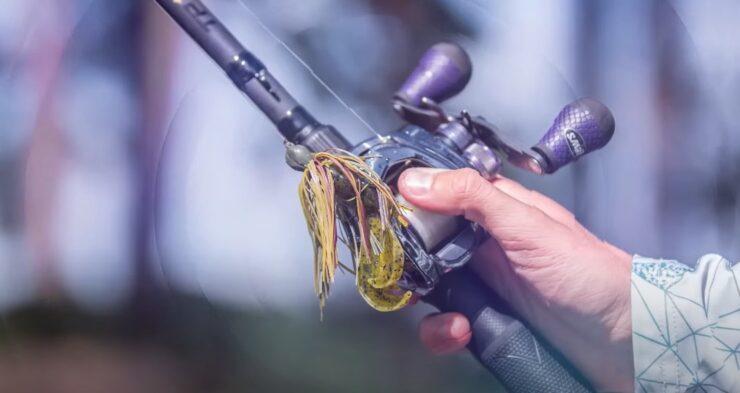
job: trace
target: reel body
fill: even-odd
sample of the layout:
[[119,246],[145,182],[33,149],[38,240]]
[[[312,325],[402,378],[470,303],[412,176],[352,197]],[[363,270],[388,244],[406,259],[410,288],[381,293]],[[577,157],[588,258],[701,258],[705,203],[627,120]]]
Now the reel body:
[[[608,108],[599,102],[589,98],[579,99],[565,106],[539,142],[531,148],[525,149],[506,139],[496,126],[481,116],[474,116],[464,110],[454,116],[449,114],[438,104],[461,92],[470,80],[472,73],[472,64],[466,52],[458,44],[443,42],[431,47],[420,60],[416,68],[394,96],[393,107],[396,113],[409,124],[385,137],[367,140],[354,148],[353,153],[363,157],[368,165],[391,187],[395,187],[398,177],[403,170],[415,166],[452,169],[469,167],[478,171],[482,177],[491,180],[499,173],[504,162],[538,175],[550,174],[588,153],[605,146],[612,137],[615,126],[614,118]],[[480,242],[487,236],[479,226],[459,218],[443,217],[416,209],[406,215],[411,226],[396,228],[408,262],[400,286],[425,296],[440,282],[441,276],[468,263]]]
[[[404,289],[413,291],[420,295],[425,295],[435,287],[443,274],[468,262],[481,239],[485,237],[485,232],[477,225],[456,217],[441,216],[415,209],[405,215],[411,225],[404,227],[396,226],[395,230],[404,250],[407,260],[405,271],[399,285]],[[460,150],[451,146],[443,139],[418,126],[408,125],[390,134],[382,139],[375,138],[367,140],[354,148],[352,153],[363,157],[368,165],[388,184],[394,189],[398,178],[403,170],[413,167],[423,167],[457,169],[468,167],[469,163],[463,156]]]
[[[382,138],[371,138],[353,148],[352,153],[361,157],[383,181],[394,189],[401,171],[413,167],[425,167],[451,169],[474,168],[484,178],[491,180],[499,173],[504,162],[538,175],[550,174],[588,153],[604,146],[613,134],[614,120],[608,108],[597,101],[589,98],[579,99],[564,107],[540,141],[530,149],[523,149],[506,139],[497,127],[481,116],[473,116],[465,110],[455,116],[449,115],[433,100],[423,96],[418,107],[397,99],[394,104],[395,111],[410,124]],[[487,235],[479,226],[459,218],[445,217],[415,209],[407,215],[410,226],[396,228],[409,263],[400,286],[423,296],[434,288],[442,275],[467,263],[480,242]]]

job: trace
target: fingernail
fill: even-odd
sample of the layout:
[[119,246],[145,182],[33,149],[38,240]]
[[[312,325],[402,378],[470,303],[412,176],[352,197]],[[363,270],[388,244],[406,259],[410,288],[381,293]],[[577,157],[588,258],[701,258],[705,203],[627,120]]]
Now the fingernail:
[[461,337],[467,333],[467,330],[464,323],[457,318],[450,318],[438,327],[438,332],[440,337],[453,338],[457,338]]
[[451,336],[455,338],[459,338],[463,336],[467,333],[467,329],[464,323],[460,320],[456,318],[457,319],[453,319],[449,327],[449,332]]
[[440,338],[449,338],[452,334],[453,327],[454,323],[454,319],[450,319],[450,320],[445,322],[445,323],[440,324],[437,329],[437,333]]
[[433,349],[434,352],[438,354],[444,354],[456,352],[460,349],[460,344],[459,342],[468,332],[464,322],[457,318],[451,318],[440,326],[437,333],[440,340]]
[[414,195],[420,196],[424,195],[430,191],[434,178],[434,174],[439,170],[428,168],[414,168],[406,171],[403,176],[403,180],[405,188],[408,192]]

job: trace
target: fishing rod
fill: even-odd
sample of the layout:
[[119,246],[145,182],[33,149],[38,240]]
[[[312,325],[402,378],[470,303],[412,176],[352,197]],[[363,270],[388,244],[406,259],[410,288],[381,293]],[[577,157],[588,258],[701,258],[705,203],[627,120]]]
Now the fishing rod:
[[349,142],[331,126],[321,124],[287,92],[285,88],[273,77],[260,60],[245,48],[213,15],[200,1],[176,0],[156,1],[192,38],[193,38],[229,77],[236,87],[246,95],[268,118],[287,141],[308,147],[313,151],[319,151],[335,148],[350,148]]
[[[322,229],[311,222],[329,213],[331,224],[338,220],[345,237],[354,245],[358,289],[368,303],[380,311],[391,311],[404,306],[412,292],[444,312],[460,312],[469,319],[472,331],[469,351],[511,392],[592,392],[591,386],[569,362],[538,334],[521,322],[507,304],[466,266],[474,251],[488,236],[482,228],[459,217],[446,217],[414,209],[388,219],[388,214],[404,203],[395,186],[401,173],[409,167],[474,168],[485,178],[493,180],[505,162],[535,174],[549,174],[589,153],[606,145],[613,135],[615,124],[612,114],[602,103],[589,98],[576,100],[563,108],[540,142],[528,149],[521,148],[503,138],[497,127],[481,116],[475,116],[466,111],[450,114],[439,105],[463,90],[471,78],[472,68],[470,58],[458,44],[444,42],[431,47],[393,98],[393,110],[408,123],[398,130],[352,145],[334,127],[321,123],[299,104],[269,72],[262,62],[239,42],[200,0],[155,0],[216,63],[232,81],[273,123],[286,142],[286,162],[295,169],[304,171],[303,196],[347,194],[347,189],[353,189],[357,198],[331,199],[323,211],[304,204],[310,229]],[[382,255],[371,258],[373,251],[361,251],[369,232],[388,246]],[[323,271],[316,287],[322,303],[334,273]],[[362,202],[381,213],[368,219],[361,208]],[[326,245],[312,231],[314,244]],[[304,183],[318,173],[320,182]],[[366,196],[365,188],[378,190],[377,194]],[[323,165],[338,164],[328,172]],[[391,283],[379,285],[379,277]],[[332,155],[332,152],[345,152],[344,156]],[[380,236],[389,230],[392,236]]]

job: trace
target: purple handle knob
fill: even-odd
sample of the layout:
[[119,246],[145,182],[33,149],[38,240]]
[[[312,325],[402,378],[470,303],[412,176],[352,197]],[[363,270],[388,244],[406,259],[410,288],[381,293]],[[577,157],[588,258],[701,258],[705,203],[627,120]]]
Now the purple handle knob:
[[615,120],[609,109],[599,101],[589,98],[582,98],[568,105],[561,111],[550,128],[537,145],[532,148],[544,158],[544,172],[551,173],[576,160],[582,156],[605,146],[613,135],[615,127]]
[[396,94],[396,98],[410,105],[417,106],[421,104],[422,98],[426,97],[439,103],[459,93],[469,82],[472,72],[472,65],[466,52],[458,44],[443,42],[435,45],[428,50],[421,59],[418,65]]

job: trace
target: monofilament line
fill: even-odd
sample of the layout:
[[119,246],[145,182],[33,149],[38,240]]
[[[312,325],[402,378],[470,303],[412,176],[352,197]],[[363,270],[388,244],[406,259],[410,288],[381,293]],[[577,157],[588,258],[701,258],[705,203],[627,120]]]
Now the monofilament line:
[[319,77],[309,64],[306,63],[303,59],[272,31],[252,9],[246,4],[245,0],[240,0],[239,2],[252,16],[263,30],[267,33],[295,58],[311,75],[318,82],[346,109],[364,125],[365,127],[379,138],[383,137],[346,102],[325,82]]

